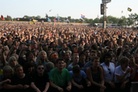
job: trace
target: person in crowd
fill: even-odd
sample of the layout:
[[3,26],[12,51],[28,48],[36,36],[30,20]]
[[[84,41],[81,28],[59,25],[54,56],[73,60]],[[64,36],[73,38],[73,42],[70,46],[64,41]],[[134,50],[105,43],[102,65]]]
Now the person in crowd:
[[91,49],[85,48],[84,51],[83,51],[86,56],[86,62],[87,62],[91,61],[91,57],[90,53],[91,55],[90,50]]
[[89,58],[90,56],[90,58],[88,62],[86,62],[84,66],[84,67],[85,72],[88,67],[91,67],[93,61],[93,57],[97,56],[97,52],[95,50],[91,50],[91,54],[89,51],[90,55]]
[[71,59],[72,54],[71,50],[67,49],[69,50],[63,50],[61,53],[62,57],[61,55],[61,58],[65,59],[66,64],[66,68],[72,61],[72,57]]
[[[31,25],[27,23],[23,22],[0,22],[0,73],[1,76],[3,70],[2,70],[4,66],[8,64],[8,61],[10,57],[14,55],[16,57],[19,64],[22,65],[25,72],[26,74],[26,69],[24,69],[26,65],[30,61],[39,62],[36,60],[43,61],[43,60],[38,59],[39,55],[40,54],[37,54],[43,50],[47,52],[47,57],[50,61],[54,63],[54,67],[56,63],[56,60],[60,57],[65,58],[66,60],[66,66],[67,68],[70,63],[72,63],[72,58],[70,58],[70,55],[66,57],[59,52],[70,50],[73,53],[78,53],[85,52],[86,58],[86,63],[84,66],[85,70],[92,65],[92,56],[95,54],[91,51],[96,50],[97,55],[102,59],[100,59],[101,63],[105,63],[105,61],[103,57],[104,53],[110,51],[111,49],[114,53],[114,58],[112,58],[111,62],[115,63],[115,66],[118,66],[120,62],[119,62],[122,56],[127,56],[127,57],[132,54],[136,54],[137,49],[138,45],[137,46],[138,38],[138,31],[133,29],[119,28],[107,28],[104,30],[100,28],[96,27],[91,27],[86,25],[72,24],[63,25],[62,23],[55,23],[55,25],[53,25],[49,23],[43,23],[35,22],[37,23]],[[111,90],[114,90],[114,86],[112,78],[113,70],[109,63],[109,70],[105,68],[104,73],[105,84],[107,84],[105,91],[111,86]],[[137,60],[135,60],[136,63],[134,68],[135,72],[135,77],[136,79]],[[112,73],[111,76],[107,74],[110,69]],[[33,55],[31,55],[27,52],[32,51],[33,51]],[[54,55],[53,52],[57,52]],[[108,79],[110,79],[111,78],[110,82]],[[51,67],[49,70],[51,71]]]
[[87,78],[87,77],[86,73],[82,70],[81,69],[79,66],[80,65],[75,65],[71,71],[70,72],[72,79],[72,88],[71,92],[83,92],[88,91],[88,87],[90,87],[91,83],[90,82]]
[[110,92],[115,90],[114,77],[115,69],[115,65],[112,61],[111,63],[112,58],[111,54],[107,52],[107,53],[104,54],[104,59],[102,60],[104,60],[102,64],[101,62],[101,64],[104,74],[105,87],[106,86],[105,92]]
[[124,92],[130,92],[130,88],[131,80],[130,82],[131,78],[131,68],[129,66],[129,59],[126,57],[122,57],[120,60],[120,65],[115,68],[115,77],[116,91],[119,92],[117,91]]
[[27,62],[25,65],[24,69],[24,73],[28,75],[31,79],[32,78],[35,72],[35,69],[36,65],[32,62]]
[[50,62],[49,61],[46,65],[46,69],[45,69],[49,76],[50,71],[55,67],[54,63]]
[[11,83],[11,80],[14,75],[14,70],[11,66],[7,65],[3,67],[3,75],[1,76],[0,83],[0,91],[3,92],[8,92],[11,91],[6,88],[6,85]]
[[60,58],[56,60],[56,67],[51,70],[49,75],[51,88],[51,92],[70,92],[72,87],[71,84],[71,77],[69,72],[65,67],[65,63],[64,59],[60,59]]
[[104,84],[104,76],[103,72],[104,74],[102,67],[100,65],[100,61],[99,57],[93,57],[93,59],[91,67],[89,67],[86,69],[86,73],[88,77],[89,81],[90,79],[91,85],[90,89],[94,91],[92,92],[105,92],[103,91],[107,88],[106,87]]
[[11,56],[8,61],[8,64],[13,68],[15,68],[16,65],[19,64],[17,58],[15,56]]
[[56,65],[56,61],[59,57],[59,55],[57,51],[54,51],[50,54],[49,59],[53,64],[54,62],[55,67]]
[[9,51],[10,51],[8,46],[6,45],[7,46],[3,46],[1,58],[0,62],[1,61],[0,63],[1,69],[6,65],[8,64],[8,57]]
[[86,56],[83,52],[79,54],[80,59],[79,60],[78,64],[82,70],[84,70],[84,66],[86,63]]
[[25,74],[23,70],[23,67],[22,66],[18,64],[18,65],[15,66],[15,74],[11,79],[11,83],[10,84],[6,84],[5,87],[5,88],[14,92],[30,92],[31,90],[30,83],[31,85],[30,77]]
[[73,53],[72,57],[72,61],[67,67],[68,70],[71,71],[73,67],[73,66],[78,65],[79,61],[79,53]]
[[134,74],[132,81],[135,82],[137,82],[138,80],[138,53],[137,55],[138,51],[136,54],[135,52],[134,59],[135,61],[132,63],[134,64],[132,68],[133,68]]
[[42,63],[46,68],[46,64],[49,62],[50,62],[47,56],[47,55],[46,51],[43,50],[39,52],[36,62],[36,65],[40,63]]
[[39,63],[36,67],[36,71],[33,76],[32,79],[31,84],[32,89],[33,87],[34,92],[49,92],[49,89],[50,85],[48,73],[46,71],[44,65],[40,63],[40,65]]

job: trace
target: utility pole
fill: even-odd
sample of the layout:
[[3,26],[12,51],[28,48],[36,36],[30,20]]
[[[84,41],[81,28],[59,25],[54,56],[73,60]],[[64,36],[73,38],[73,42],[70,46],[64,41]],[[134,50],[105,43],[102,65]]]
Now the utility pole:
[[107,18],[106,13],[106,3],[104,4],[104,8],[103,21],[103,28],[106,29],[106,19],[107,21],[106,16]]
[[107,22],[106,24],[107,18],[107,3],[111,2],[111,0],[102,0],[101,9],[101,15],[103,15],[103,28],[106,29],[106,26]]

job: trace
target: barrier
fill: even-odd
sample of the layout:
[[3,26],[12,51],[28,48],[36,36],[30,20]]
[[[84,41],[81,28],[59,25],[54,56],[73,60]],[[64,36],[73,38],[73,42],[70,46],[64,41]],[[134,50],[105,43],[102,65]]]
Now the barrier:
[[138,82],[131,82],[131,92],[138,92]]

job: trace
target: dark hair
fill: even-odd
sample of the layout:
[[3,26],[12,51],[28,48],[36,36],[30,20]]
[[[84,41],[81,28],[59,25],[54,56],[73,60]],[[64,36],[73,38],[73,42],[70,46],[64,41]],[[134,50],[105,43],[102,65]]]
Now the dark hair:
[[111,58],[112,57],[111,53],[108,52],[104,54],[104,58],[108,57]]
[[15,69],[15,71],[20,67],[24,68],[23,67],[23,66],[19,64],[17,64],[14,69]]
[[80,68],[79,65],[75,65],[75,67],[74,65],[72,69],[73,73],[79,73],[80,72]]
[[59,58],[56,60],[56,64],[57,63],[60,61],[64,61],[64,59],[63,58]]
[[[92,59],[93,62],[95,59],[100,59],[100,57],[96,56],[95,55]],[[99,62],[100,62],[100,61],[99,60]]]
[[125,57],[122,57],[120,60],[120,65],[121,65],[125,64],[129,62],[129,58]]

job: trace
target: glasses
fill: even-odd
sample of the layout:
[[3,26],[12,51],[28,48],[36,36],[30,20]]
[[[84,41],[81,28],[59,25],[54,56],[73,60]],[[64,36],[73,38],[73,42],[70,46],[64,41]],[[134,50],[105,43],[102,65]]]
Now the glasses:
[[109,74],[112,74],[110,68],[108,68]]
[[44,67],[39,67],[38,70],[44,70]]

